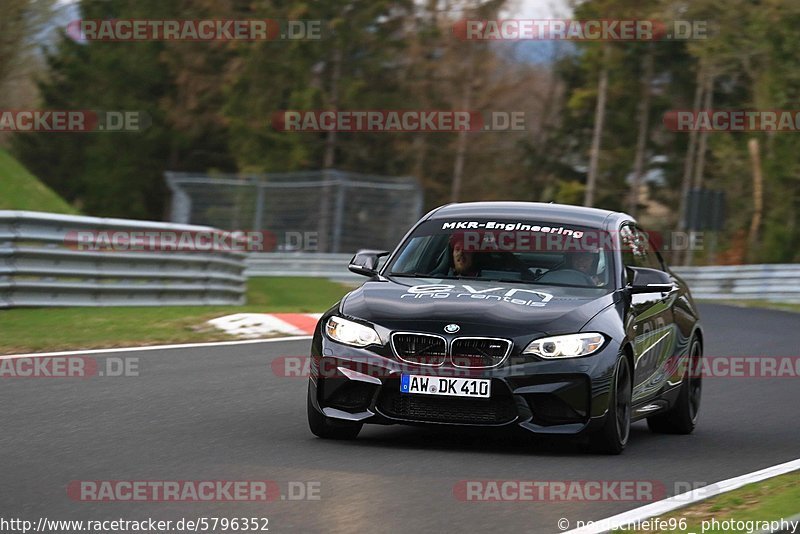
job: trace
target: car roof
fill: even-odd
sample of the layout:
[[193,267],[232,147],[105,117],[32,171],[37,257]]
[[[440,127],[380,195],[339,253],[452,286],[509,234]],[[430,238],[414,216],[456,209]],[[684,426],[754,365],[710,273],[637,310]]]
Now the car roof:
[[619,212],[587,207],[560,204],[533,202],[499,201],[477,202],[456,203],[443,206],[429,214],[427,220],[446,219],[460,219],[472,217],[489,218],[506,220],[516,218],[523,220],[537,220],[550,223],[569,224],[598,228],[607,228],[613,220],[616,223],[633,218],[629,215]]

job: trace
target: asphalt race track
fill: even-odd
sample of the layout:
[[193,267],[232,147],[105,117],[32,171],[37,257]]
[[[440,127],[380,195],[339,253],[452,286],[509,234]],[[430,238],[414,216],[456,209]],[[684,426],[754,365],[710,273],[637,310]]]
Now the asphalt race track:
[[[305,410],[306,380],[275,375],[269,363],[276,357],[307,355],[309,340],[242,345],[119,353],[108,356],[138,358],[139,376],[79,378],[0,378],[0,516],[30,519],[195,519],[199,517],[267,517],[270,532],[506,532],[558,532],[557,520],[595,520],[646,504],[642,502],[464,502],[454,497],[454,485],[463,480],[645,480],[661,482],[669,494],[686,491],[687,485],[712,483],[800,457],[800,389],[796,378],[706,378],[699,427],[692,436],[651,435],[644,422],[635,424],[627,451],[620,457],[595,456],[568,442],[436,428],[366,426],[356,442],[321,441],[307,430]],[[82,502],[67,495],[67,485],[74,480],[273,480],[287,498],[290,482],[319,483],[319,500],[277,500],[270,502]],[[707,356],[798,356],[800,314],[703,304]]]

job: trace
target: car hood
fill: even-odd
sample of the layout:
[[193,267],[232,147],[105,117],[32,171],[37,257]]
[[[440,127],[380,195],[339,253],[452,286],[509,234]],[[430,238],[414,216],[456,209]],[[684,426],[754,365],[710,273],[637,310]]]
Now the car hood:
[[515,336],[537,333],[561,333],[577,331],[599,312],[614,302],[614,292],[600,288],[580,288],[516,283],[422,278],[395,279],[383,281],[370,281],[352,292],[342,301],[340,312],[348,316],[366,320],[393,330],[413,330],[440,331],[446,324],[455,323],[460,326],[462,335],[492,335]]

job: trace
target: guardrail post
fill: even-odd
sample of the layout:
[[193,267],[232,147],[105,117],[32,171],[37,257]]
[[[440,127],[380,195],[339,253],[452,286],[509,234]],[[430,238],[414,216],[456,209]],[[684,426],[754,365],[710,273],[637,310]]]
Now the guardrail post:
[[337,172],[336,175],[337,187],[335,213],[334,216],[332,253],[339,253],[341,248],[342,227],[348,183],[348,178]]
[[264,198],[265,191],[263,185],[260,180],[255,181],[256,193],[256,200],[255,211],[252,229],[255,231],[261,231],[263,222]]

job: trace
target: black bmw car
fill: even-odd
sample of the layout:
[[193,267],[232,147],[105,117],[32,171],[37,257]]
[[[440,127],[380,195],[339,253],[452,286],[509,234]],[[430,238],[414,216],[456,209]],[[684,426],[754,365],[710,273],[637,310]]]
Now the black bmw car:
[[515,426],[534,433],[584,436],[596,450],[618,455],[628,443],[631,422],[645,418],[654,432],[687,434],[694,431],[701,399],[702,381],[694,372],[703,351],[703,335],[696,307],[685,284],[668,269],[652,236],[644,232],[630,215],[597,209],[553,204],[511,202],[480,202],[445,205],[430,212],[411,229],[393,252],[361,251],[351,261],[350,270],[370,278],[322,315],[313,336],[308,397],[308,418],[311,431],[322,438],[355,439],[364,423],[458,425],[496,427]]

